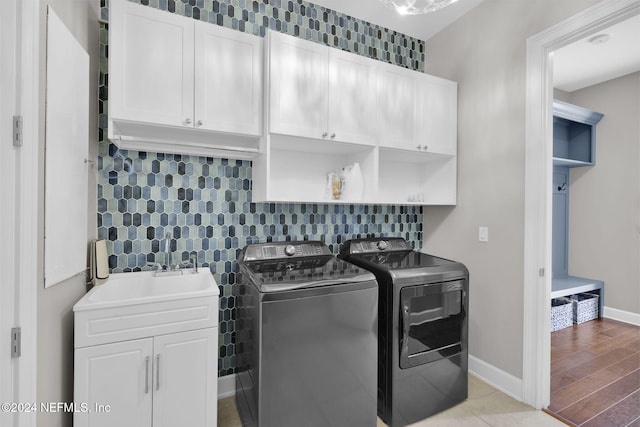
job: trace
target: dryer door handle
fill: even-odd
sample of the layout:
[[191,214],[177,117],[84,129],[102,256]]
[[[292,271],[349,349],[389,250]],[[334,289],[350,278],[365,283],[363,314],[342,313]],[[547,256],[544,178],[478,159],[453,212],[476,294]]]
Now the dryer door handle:
[[409,340],[410,317],[409,314],[409,306],[404,304],[403,303],[402,312],[402,338],[401,353],[401,357],[407,357],[408,359],[409,353],[408,355],[409,350],[408,348],[409,344],[408,340]]

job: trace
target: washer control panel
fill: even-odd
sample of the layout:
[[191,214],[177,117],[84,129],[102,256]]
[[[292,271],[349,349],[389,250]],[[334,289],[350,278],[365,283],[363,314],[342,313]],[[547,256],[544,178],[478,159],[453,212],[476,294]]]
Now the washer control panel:
[[257,260],[264,260],[285,258],[308,257],[312,256],[331,255],[329,248],[323,243],[319,241],[292,241],[288,242],[274,242],[248,245],[243,251],[244,261]]

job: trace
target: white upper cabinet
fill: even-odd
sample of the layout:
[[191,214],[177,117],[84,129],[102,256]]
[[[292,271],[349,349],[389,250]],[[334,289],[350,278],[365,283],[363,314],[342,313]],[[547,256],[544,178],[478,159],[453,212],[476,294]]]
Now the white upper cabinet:
[[411,150],[415,150],[417,146],[415,131],[415,125],[417,117],[416,110],[416,102],[417,72],[408,70],[394,65],[381,63],[380,67],[381,71],[378,84],[380,119],[379,146]]
[[262,69],[262,42],[258,37],[207,23],[195,21],[195,104],[194,125],[202,129],[235,133],[243,133],[257,136],[261,135]]
[[220,155],[233,158],[249,158],[257,154],[262,120],[262,58],[263,40],[259,37],[122,0],[110,0],[109,49],[109,138],[118,145],[126,148],[200,155]]
[[118,119],[175,126],[192,126],[193,113],[194,75],[193,71],[194,51],[193,47],[194,39],[193,22],[170,13],[120,0],[110,2],[109,47],[109,110],[112,119]]
[[432,153],[451,155],[456,155],[457,151],[457,83],[425,74],[420,76],[417,83],[416,124],[416,132],[417,144],[424,151]]
[[377,120],[376,85],[377,68],[373,66],[372,60],[347,52],[329,47],[329,86],[328,135],[329,139],[345,142],[373,145],[377,143],[378,124]]
[[[253,201],[418,204],[448,205],[456,203],[456,167],[457,87],[456,83],[287,35],[269,32],[268,36],[267,71],[268,118],[260,155],[253,163]],[[328,175],[355,163],[360,165],[364,186],[363,197],[354,197],[347,193],[337,197],[329,190]],[[350,184],[345,178],[343,183],[348,189]]]
[[370,60],[345,52],[315,43],[279,33],[269,33],[269,91],[269,132],[278,134],[353,143],[375,145],[377,132],[376,115],[376,89],[375,70]]
[[438,154],[455,155],[457,142],[457,83],[388,64],[382,64],[383,69],[379,81],[380,127],[380,146],[384,147]]
[[299,136],[311,138],[327,138],[327,112],[328,100],[327,77],[328,49],[324,46],[279,33],[269,32],[269,81],[270,85],[269,112],[269,132],[275,133]]

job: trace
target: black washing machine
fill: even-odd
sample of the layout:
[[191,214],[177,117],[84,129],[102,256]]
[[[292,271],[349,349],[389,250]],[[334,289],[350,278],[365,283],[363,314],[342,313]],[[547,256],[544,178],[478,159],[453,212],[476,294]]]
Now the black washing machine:
[[376,425],[376,384],[378,289],[374,275],[369,271],[335,257],[323,242],[303,241],[255,244],[246,246],[238,257],[239,269],[236,315],[237,355],[236,400],[244,426],[262,427],[371,427]]
[[378,351],[378,415],[391,427],[404,426],[428,417],[464,401],[468,393],[468,294],[469,274],[467,268],[461,263],[414,251],[408,242],[401,238],[368,238],[346,241],[341,250],[339,257],[374,273],[379,284]]

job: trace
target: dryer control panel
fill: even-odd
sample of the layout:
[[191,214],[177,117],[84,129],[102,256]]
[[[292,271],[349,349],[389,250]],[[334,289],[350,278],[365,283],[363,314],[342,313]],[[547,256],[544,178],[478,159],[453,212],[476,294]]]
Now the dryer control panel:
[[405,239],[394,237],[382,237],[378,238],[354,239],[346,242],[341,251],[341,253],[355,254],[370,253],[375,253],[393,251],[403,251],[412,250],[410,245]]

